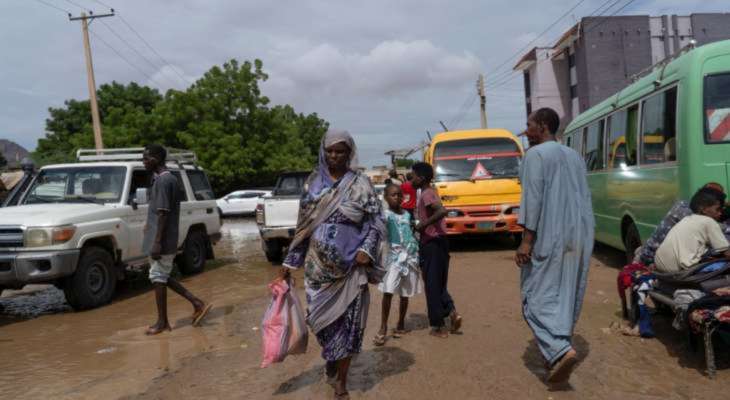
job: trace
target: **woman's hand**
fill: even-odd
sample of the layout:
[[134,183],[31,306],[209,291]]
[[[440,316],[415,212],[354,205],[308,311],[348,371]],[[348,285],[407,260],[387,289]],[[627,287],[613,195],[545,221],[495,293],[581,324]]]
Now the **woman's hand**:
[[279,272],[277,277],[280,279],[284,280],[288,280],[290,277],[290,269],[286,267],[282,267]]
[[369,255],[366,253],[362,251],[358,251],[355,258],[355,264],[358,266],[368,268],[372,265],[372,261]]

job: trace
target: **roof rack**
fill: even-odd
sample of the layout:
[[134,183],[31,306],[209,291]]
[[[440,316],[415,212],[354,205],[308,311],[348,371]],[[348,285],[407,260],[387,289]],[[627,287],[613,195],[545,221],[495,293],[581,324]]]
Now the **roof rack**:
[[[116,148],[114,149],[81,149],[77,150],[76,158],[78,162],[121,161],[141,161],[145,148]],[[191,151],[181,149],[167,148],[167,161],[176,163],[181,166],[186,164],[197,166],[197,157],[195,153]]]
[[632,76],[628,79],[633,83],[657,69],[662,68],[661,78],[663,78],[664,70],[668,64],[683,55],[696,48],[697,41],[693,39],[688,42],[689,43],[674,53],[668,56],[662,60],[650,66],[645,68]]

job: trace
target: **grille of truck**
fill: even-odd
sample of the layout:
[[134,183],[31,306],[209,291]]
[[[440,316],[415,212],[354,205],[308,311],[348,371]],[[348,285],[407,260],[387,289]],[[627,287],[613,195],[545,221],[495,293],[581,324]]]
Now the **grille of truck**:
[[23,247],[24,243],[23,236],[23,231],[18,227],[0,226],[0,248],[12,248]]

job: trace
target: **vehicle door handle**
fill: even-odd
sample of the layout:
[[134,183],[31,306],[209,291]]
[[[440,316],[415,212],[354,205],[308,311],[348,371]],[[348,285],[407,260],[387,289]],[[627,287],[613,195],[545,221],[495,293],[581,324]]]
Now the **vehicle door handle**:
[[207,208],[206,211],[207,214],[213,214],[214,212],[215,211],[211,208]]

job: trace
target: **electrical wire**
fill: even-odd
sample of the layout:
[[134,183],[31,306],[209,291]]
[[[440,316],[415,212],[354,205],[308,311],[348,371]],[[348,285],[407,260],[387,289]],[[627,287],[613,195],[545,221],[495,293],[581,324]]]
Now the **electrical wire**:
[[194,83],[191,81],[181,73],[178,70],[173,64],[169,62],[158,52],[144,39],[140,33],[131,26],[131,25],[121,14],[117,13],[117,15],[122,22],[148,47],[165,65],[170,66],[173,71],[184,81],[192,85]]
[[474,95],[471,100],[469,104],[464,110],[458,119],[453,125],[453,129],[457,129],[459,125],[460,125],[464,118],[468,113],[469,110],[473,105],[478,96]]
[[[609,18],[616,15],[622,11],[631,4],[637,0],[630,0],[610,15],[597,15],[599,16],[603,16],[605,19],[595,26],[592,27],[588,30],[582,34],[586,34],[596,29],[605,23],[611,19]],[[513,76],[505,75],[503,80],[498,82],[494,82],[488,87],[491,89],[499,88],[505,85],[521,75],[517,71],[513,71],[514,75]],[[609,6],[601,12],[604,13],[608,11],[622,0],[608,0],[614,2]],[[547,59],[536,60],[536,65],[547,60]],[[600,9],[604,7],[599,7]]]
[[553,28],[564,18],[568,15],[574,10],[578,7],[585,2],[585,0],[581,0],[569,9],[554,21],[545,29],[537,36],[502,62],[497,67],[493,69],[493,72],[499,71],[503,66],[507,65],[510,61],[521,54],[525,50],[538,40]]
[[[510,70],[506,70],[493,76],[485,82],[485,85],[489,87],[495,84],[495,83],[502,82],[503,79],[508,77],[516,71]],[[594,15],[599,11],[602,13],[608,10],[621,1],[622,0],[607,0],[592,12],[588,15]],[[536,40],[533,41],[524,46],[521,50],[517,55],[523,50],[525,50],[532,43]],[[506,63],[515,58],[515,54],[506,60],[502,65],[506,64]],[[557,22],[565,16],[563,16],[550,26],[552,27]],[[606,5],[613,2],[613,4],[610,4],[608,8],[604,9]],[[548,43],[555,42],[556,38]],[[544,33],[550,30],[548,29],[543,32]],[[572,11],[572,9],[568,11],[568,13]]]
[[89,29],[89,32],[99,41],[110,49],[120,58],[133,68],[135,69],[148,78],[150,82],[154,83],[159,87],[164,87],[144,70],[140,68],[125,57],[115,48],[110,44],[103,39],[100,35],[96,34],[93,30]]
[[63,0],[70,4],[83,10],[87,11],[91,11],[90,9],[83,6],[71,0]]
[[98,4],[102,6],[110,9],[111,10],[114,8],[100,1],[96,0],[89,0],[91,1]]
[[70,16],[71,14],[71,12],[70,11],[59,7],[53,4],[47,2],[43,0],[35,0],[38,2],[52,8],[62,12],[65,14]]
[[[158,71],[164,73],[164,66],[160,67],[154,63],[148,58],[139,51],[126,40],[115,30],[108,24],[102,19],[99,21],[115,36],[122,42],[130,49],[152,67],[154,71]],[[174,81],[167,77],[169,81],[177,86],[177,81]]]

